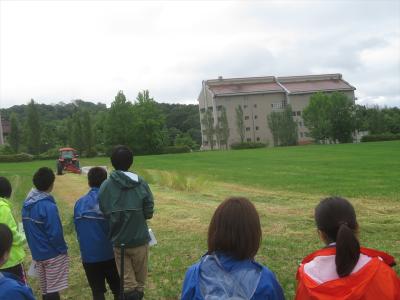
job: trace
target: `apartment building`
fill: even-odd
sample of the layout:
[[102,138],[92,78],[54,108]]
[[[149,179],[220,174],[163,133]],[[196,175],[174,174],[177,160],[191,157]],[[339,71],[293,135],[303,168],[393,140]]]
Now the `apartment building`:
[[[299,144],[310,143],[312,140],[302,118],[302,111],[308,105],[310,97],[315,93],[320,92],[330,93],[336,91],[342,92],[354,101],[354,92],[355,88],[343,79],[341,74],[326,74],[320,75],[277,77],[273,76],[240,78],[231,78],[227,79],[220,77],[218,79],[206,80],[202,82],[202,89],[198,98],[201,121],[207,109],[212,112],[215,127],[222,110],[223,106],[226,110],[230,135],[227,144],[230,145],[241,141],[236,124],[236,107],[241,106],[244,113],[245,141],[267,143],[273,146],[273,138],[267,123],[267,115],[274,111],[281,111],[288,103],[292,107],[294,119],[298,125]],[[203,124],[201,124],[203,149],[211,149],[211,142],[216,150],[223,146],[218,144],[215,136],[212,142],[207,139]]]

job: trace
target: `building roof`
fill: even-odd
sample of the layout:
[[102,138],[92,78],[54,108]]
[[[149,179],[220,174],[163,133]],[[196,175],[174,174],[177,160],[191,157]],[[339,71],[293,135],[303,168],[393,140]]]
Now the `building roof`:
[[289,94],[296,94],[311,93],[321,91],[336,91],[355,90],[355,88],[342,79],[342,74],[323,74],[321,75],[291,76],[285,77],[273,77],[275,76],[261,77],[235,78],[222,79],[222,77],[212,80],[206,80],[205,83],[214,96],[220,96],[237,95],[261,93],[272,93],[281,92]]
[[275,82],[260,82],[258,83],[249,83],[229,84],[213,85],[209,87],[214,95],[220,95],[220,96],[224,95],[244,93],[244,94],[253,93],[262,93],[269,92],[267,93],[276,92],[284,92],[283,88]]

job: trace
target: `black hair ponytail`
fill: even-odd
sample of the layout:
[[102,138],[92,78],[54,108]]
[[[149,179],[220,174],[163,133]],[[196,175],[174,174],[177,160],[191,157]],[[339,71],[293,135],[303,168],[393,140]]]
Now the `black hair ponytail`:
[[336,242],[336,258],[335,256],[336,270],[340,278],[349,275],[352,271],[357,263],[360,256],[360,244],[355,234],[358,230],[358,226],[354,209],[350,202],[345,199],[338,197],[328,197],[330,198],[323,199],[315,209],[315,217],[317,228],[325,234],[329,242]]
[[343,277],[347,276],[351,273],[358,261],[360,254],[360,245],[358,240],[355,235],[354,231],[348,227],[347,223],[343,222],[340,225],[336,238],[336,255],[335,259],[337,274],[338,272],[339,277]]

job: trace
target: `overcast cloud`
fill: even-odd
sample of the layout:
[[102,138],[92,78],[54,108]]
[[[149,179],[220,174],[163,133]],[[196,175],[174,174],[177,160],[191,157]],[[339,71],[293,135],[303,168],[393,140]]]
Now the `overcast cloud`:
[[268,76],[299,75],[325,73],[343,73],[344,79],[357,88],[356,95],[360,104],[375,104],[400,107],[400,1],[352,1],[238,2],[216,1],[155,2],[119,1],[0,1],[0,107],[5,108],[13,105],[26,103],[32,98],[41,103],[67,102],[76,99],[110,104],[119,90],[123,90],[129,100],[133,100],[141,89],[149,89],[152,96],[159,102],[196,103],[202,80],[222,77]]

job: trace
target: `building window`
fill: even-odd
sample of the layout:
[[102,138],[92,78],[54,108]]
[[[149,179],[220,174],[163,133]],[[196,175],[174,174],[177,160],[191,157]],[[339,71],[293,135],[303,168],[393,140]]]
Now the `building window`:
[[247,108],[247,105],[242,106],[245,108]]
[[222,109],[222,105],[218,105],[217,107],[217,111],[221,111]]
[[249,120],[249,116],[245,116],[245,120]]
[[203,143],[206,147],[208,145],[208,141],[203,141]]
[[257,108],[257,104],[254,104],[254,108]]
[[208,109],[209,111],[213,111],[213,107],[211,106],[209,106]]
[[247,142],[251,142],[251,138],[247,138]]
[[297,116],[301,116],[301,111],[297,111]]
[[250,131],[250,127],[246,127],[246,131]]
[[300,132],[300,136],[302,139],[303,136],[303,132]]
[[296,116],[296,111],[293,111],[292,114],[294,116]]
[[205,108],[201,108],[200,110],[202,114],[203,113],[205,112]]
[[254,119],[257,119],[259,117],[256,115],[254,115]]
[[260,137],[257,137],[256,140],[259,141],[260,141]]
[[257,130],[259,130],[259,127],[257,126],[254,128]]
[[280,102],[276,103],[272,103],[271,106],[273,109],[280,109],[284,108],[284,103]]

